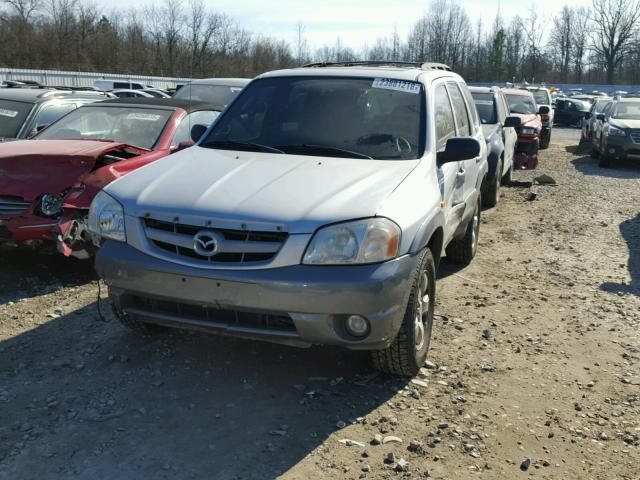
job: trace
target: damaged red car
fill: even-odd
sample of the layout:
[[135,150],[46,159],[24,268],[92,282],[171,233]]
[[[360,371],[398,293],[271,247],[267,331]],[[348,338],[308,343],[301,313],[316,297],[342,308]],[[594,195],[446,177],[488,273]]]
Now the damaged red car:
[[85,222],[92,199],[103,187],[131,171],[193,144],[194,138],[203,133],[222,110],[222,106],[184,100],[147,98],[111,100],[81,107],[66,115],[31,139],[0,144],[0,243],[16,243],[53,240],[58,242],[58,247],[64,254],[85,258],[90,254],[86,248],[89,244],[85,229]]
[[516,129],[518,137],[514,159],[514,169],[536,169],[538,162],[538,153],[540,146],[540,136],[542,129],[542,125],[541,116],[550,114],[548,106],[543,106],[538,109],[534,96],[530,91],[518,89],[503,89],[511,114],[521,118],[521,126]]

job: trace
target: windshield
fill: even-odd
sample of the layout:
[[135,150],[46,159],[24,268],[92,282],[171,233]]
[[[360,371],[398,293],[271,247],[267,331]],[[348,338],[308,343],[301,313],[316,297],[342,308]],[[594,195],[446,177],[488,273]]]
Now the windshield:
[[495,104],[493,94],[487,93],[476,93],[472,92],[472,96],[482,124],[497,124],[497,117]]
[[615,107],[612,117],[617,119],[632,120],[640,120],[640,102],[626,102],[622,103],[618,103]]
[[540,90],[530,90],[533,95],[535,99],[536,104],[541,105],[550,105],[551,103],[548,92],[545,90],[538,89]]
[[78,108],[44,130],[33,138],[59,140],[82,139],[107,140],[148,149],[152,149],[157,142],[169,118],[173,115],[173,110],[127,107],[103,106],[92,106]]
[[378,78],[312,77],[277,77],[254,81],[219,119],[201,146],[254,151],[260,146],[263,152],[276,149],[279,153],[357,158],[394,159],[415,159],[420,157],[424,146],[424,93],[420,83],[407,81]]
[[21,128],[28,116],[34,105],[35,104],[22,102],[0,99],[0,138],[16,138]]
[[525,95],[506,94],[507,101],[509,105],[510,112],[516,114],[536,114],[537,110],[533,98]]
[[188,99],[221,105],[227,105],[242,89],[242,87],[238,86],[209,85],[201,84],[188,84],[179,89],[174,95],[173,97],[179,99]]
[[595,110],[596,108],[596,113],[602,113],[603,111],[610,101],[608,98],[607,100],[605,100],[597,101],[596,103]]

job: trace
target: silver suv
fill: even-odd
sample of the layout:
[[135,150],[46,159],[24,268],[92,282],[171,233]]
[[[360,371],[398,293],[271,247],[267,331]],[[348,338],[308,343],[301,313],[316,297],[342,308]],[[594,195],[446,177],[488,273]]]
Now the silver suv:
[[480,189],[487,172],[486,146],[474,102],[463,79],[442,64],[366,63],[314,64],[302,68],[265,73],[250,83],[193,147],[155,162],[110,184],[92,203],[89,224],[100,247],[96,259],[97,271],[107,282],[115,314],[127,328],[147,333],[161,326],[190,328],[299,346],[322,344],[372,351],[373,362],[380,370],[399,375],[414,375],[426,359],[433,322],[436,270],[442,254],[467,265],[476,253],[480,224]]

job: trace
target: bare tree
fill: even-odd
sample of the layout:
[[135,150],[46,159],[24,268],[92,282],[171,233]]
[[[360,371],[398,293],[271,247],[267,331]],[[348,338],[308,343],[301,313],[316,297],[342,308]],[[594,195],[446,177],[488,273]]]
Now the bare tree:
[[18,16],[24,23],[30,23],[33,17],[43,6],[43,0],[2,0],[2,4],[3,3],[11,7],[11,8]]
[[575,10],[571,35],[572,51],[571,55],[573,64],[574,80],[578,83],[582,81],[584,69],[584,58],[587,47],[589,36],[590,10],[583,7],[578,7]]
[[566,81],[568,74],[570,65],[571,55],[573,51],[573,37],[575,18],[574,20],[575,12],[571,7],[565,5],[562,9],[559,16],[555,17],[553,21],[552,31],[550,37],[552,48],[554,51],[561,79],[561,80]]
[[305,36],[306,29],[303,23],[300,20],[296,25],[295,38],[294,51],[297,65],[302,65],[308,62],[310,56],[308,42]]
[[619,66],[628,50],[632,39],[638,26],[640,18],[640,0],[593,0],[593,27],[595,32],[593,44],[593,50],[603,58],[609,84],[613,83],[616,68]]

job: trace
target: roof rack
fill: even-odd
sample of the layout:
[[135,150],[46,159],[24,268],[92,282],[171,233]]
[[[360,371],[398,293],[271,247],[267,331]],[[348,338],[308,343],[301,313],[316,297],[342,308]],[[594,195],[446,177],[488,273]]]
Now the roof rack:
[[428,62],[424,63],[420,62],[390,61],[347,61],[345,62],[320,62],[303,65],[303,68],[343,67],[352,67],[356,66],[361,67],[367,66],[378,67],[386,67],[384,66],[398,67],[419,68],[423,70],[433,70],[452,71],[450,67],[444,64]]
[[79,95],[87,95],[92,96],[90,95],[105,96],[109,97],[106,92],[99,91],[81,90],[58,90],[54,88],[56,87],[51,87],[51,89],[44,92],[37,97],[42,98],[52,96],[56,96]]

